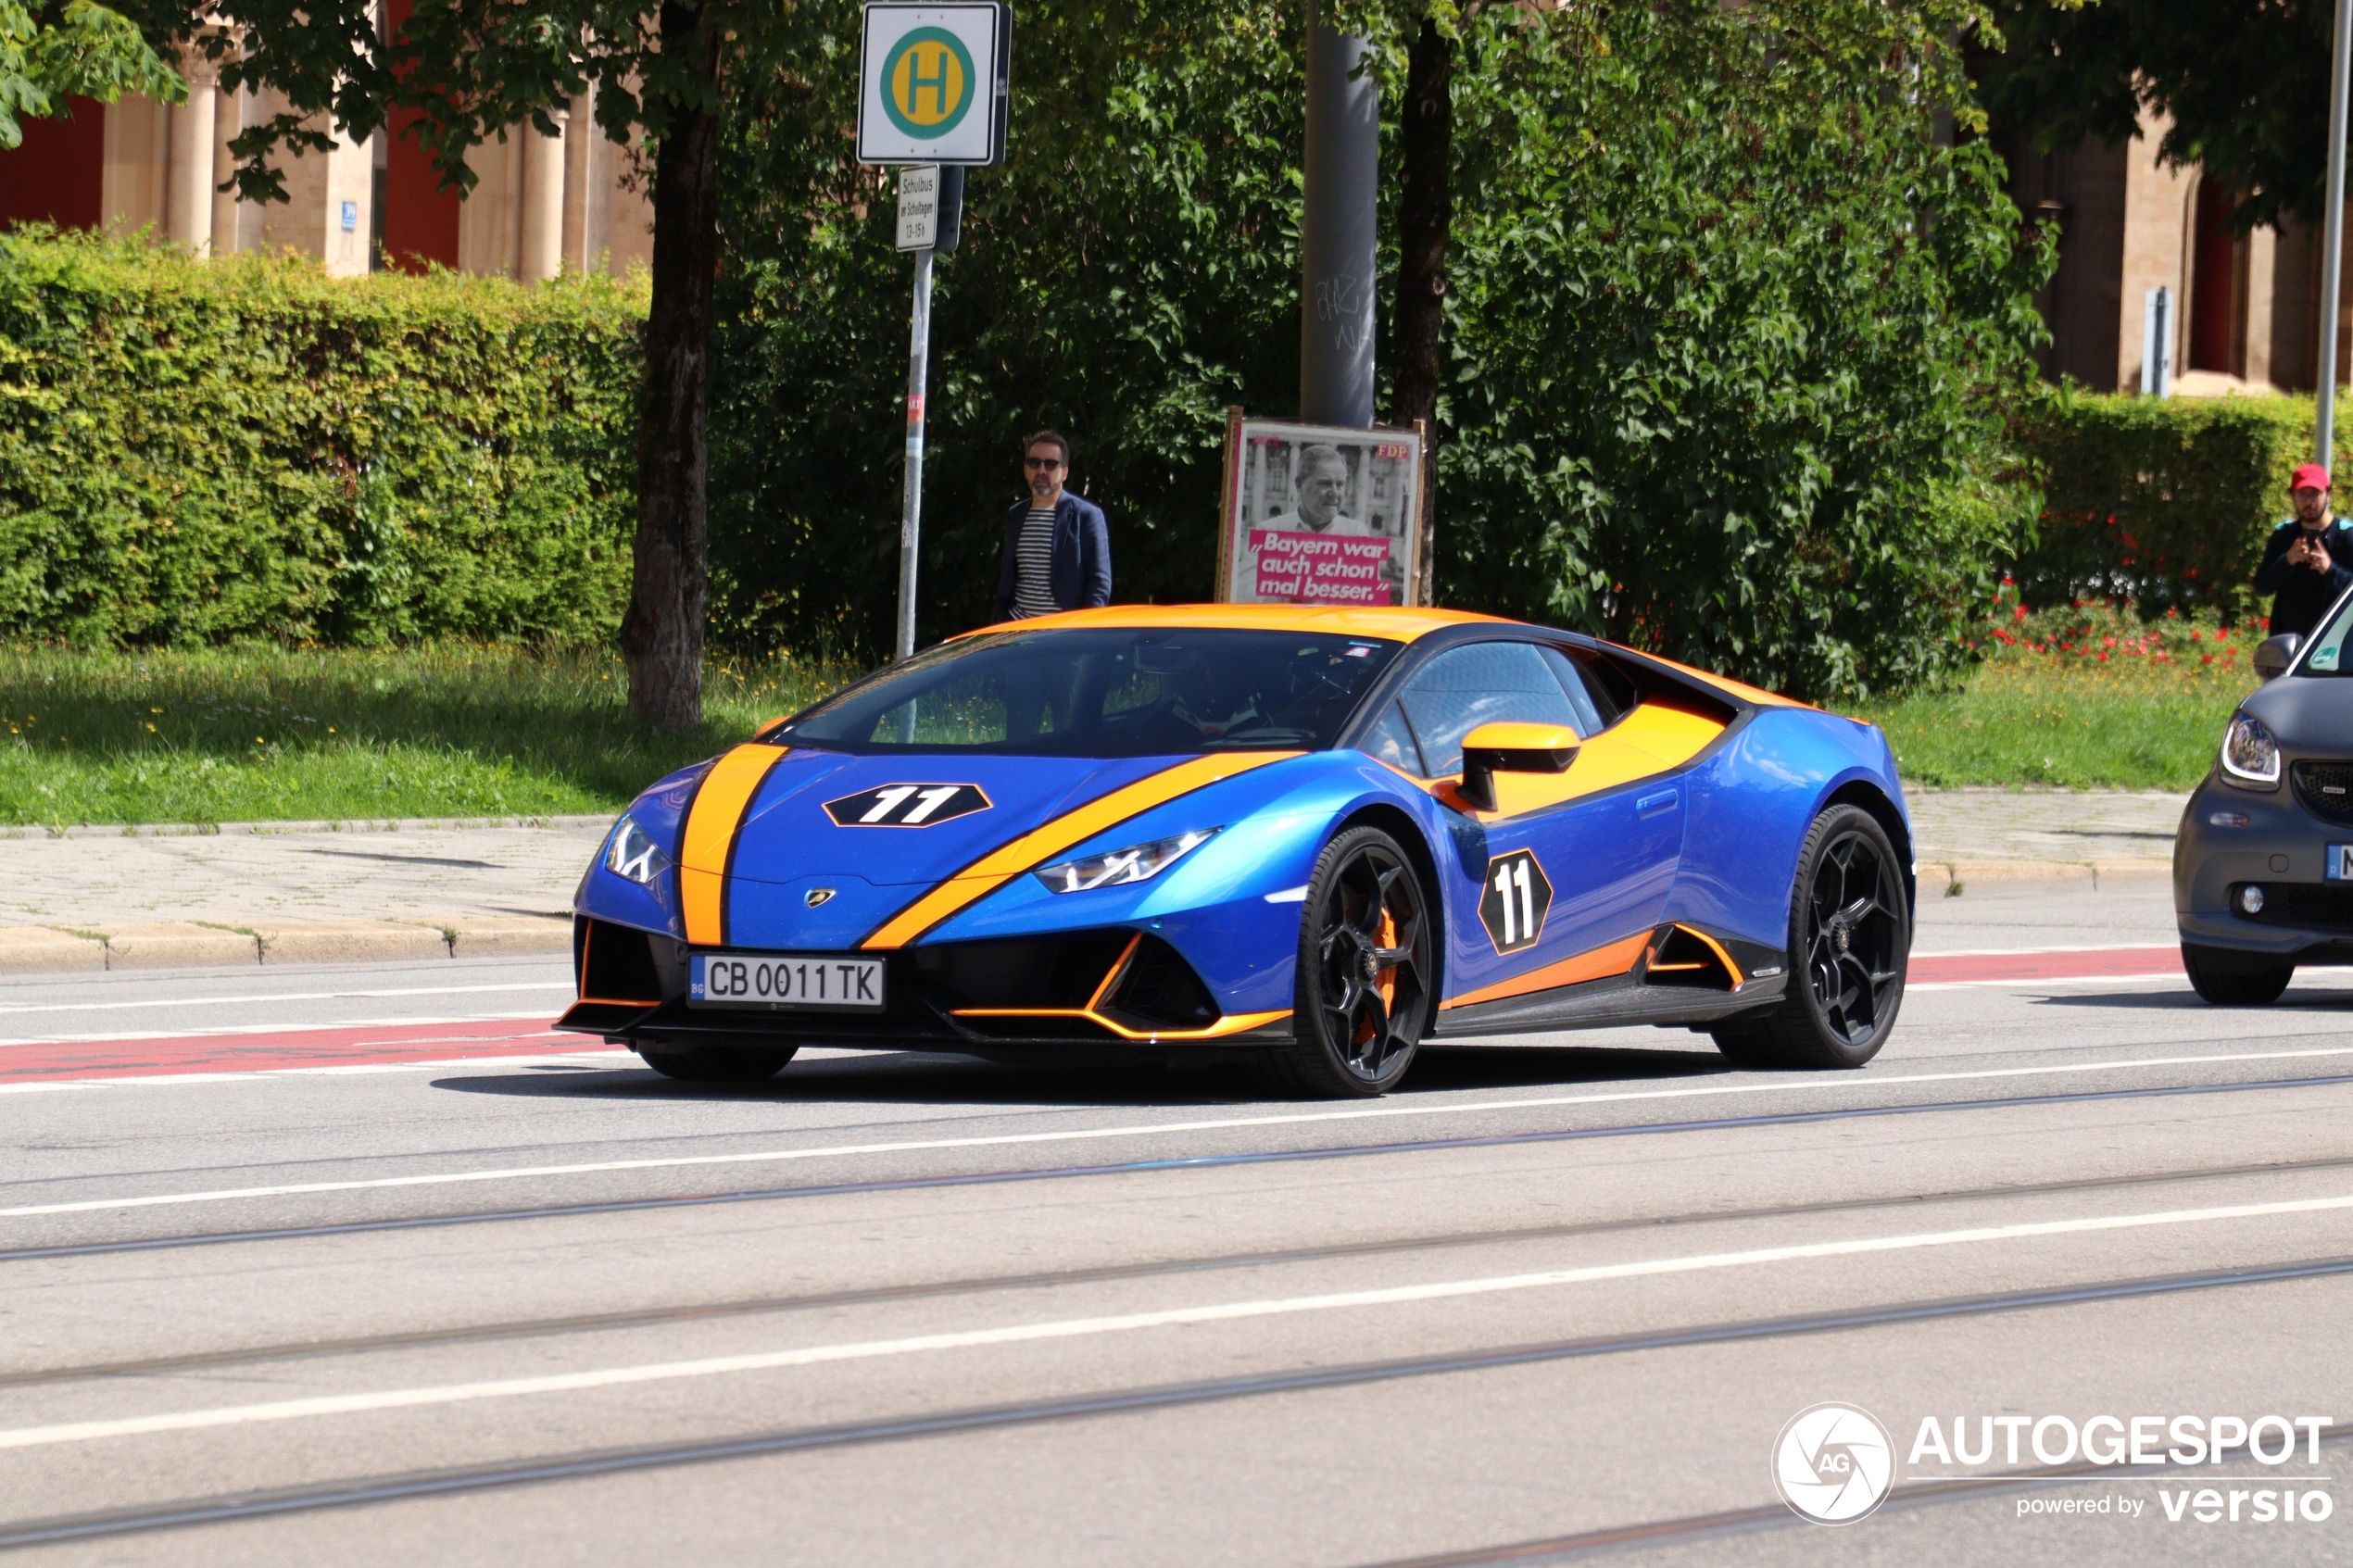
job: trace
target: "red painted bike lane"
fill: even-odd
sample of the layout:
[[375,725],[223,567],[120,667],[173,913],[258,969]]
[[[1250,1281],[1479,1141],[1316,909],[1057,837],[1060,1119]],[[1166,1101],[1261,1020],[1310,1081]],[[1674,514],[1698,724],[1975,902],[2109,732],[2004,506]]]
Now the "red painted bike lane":
[[251,1034],[217,1034],[171,1037],[31,1043],[0,1047],[0,1084],[376,1066],[606,1049],[595,1037],[555,1031],[545,1019],[341,1026]]

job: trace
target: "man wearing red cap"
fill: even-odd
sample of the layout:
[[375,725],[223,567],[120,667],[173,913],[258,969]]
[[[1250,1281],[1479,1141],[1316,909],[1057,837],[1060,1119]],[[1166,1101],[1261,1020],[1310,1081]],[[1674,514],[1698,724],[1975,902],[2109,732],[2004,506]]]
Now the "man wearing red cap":
[[2269,630],[2271,636],[2290,633],[2307,636],[2331,604],[2353,581],[2353,535],[2330,515],[2330,472],[2320,464],[2307,464],[2296,470],[2289,485],[2296,516],[2277,528],[2269,542],[2253,583],[2257,592],[2274,595]]

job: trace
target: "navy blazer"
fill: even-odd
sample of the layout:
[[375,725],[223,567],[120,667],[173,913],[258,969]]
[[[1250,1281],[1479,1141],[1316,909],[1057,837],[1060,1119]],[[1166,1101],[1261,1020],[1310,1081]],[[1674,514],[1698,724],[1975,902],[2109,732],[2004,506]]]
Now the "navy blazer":
[[[1049,590],[1059,610],[1107,606],[1112,593],[1112,571],[1106,520],[1101,508],[1065,490],[1057,505],[1050,565]],[[1021,532],[1031,507],[1025,499],[1013,507],[1007,518],[995,616],[998,622],[1011,619],[1018,583],[1018,553]]]

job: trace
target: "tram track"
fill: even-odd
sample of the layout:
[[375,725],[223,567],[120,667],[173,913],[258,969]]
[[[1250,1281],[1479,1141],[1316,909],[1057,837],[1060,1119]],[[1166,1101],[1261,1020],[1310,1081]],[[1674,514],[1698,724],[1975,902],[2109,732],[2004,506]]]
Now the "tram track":
[[[165,1236],[0,1249],[0,1265],[51,1260],[278,1241],[839,1197],[1341,1160],[1823,1123],[1894,1117],[2352,1085],[2353,1073],[2312,1077],[2248,1080],[1961,1100],[1937,1100],[1669,1122],[1613,1123],[1602,1126],[1195,1156],[745,1189]],[[141,1198],[86,1200],[0,1212],[0,1217],[44,1217],[59,1210],[88,1212],[132,1207]]]
[[1821,1215],[1904,1210],[1941,1204],[2003,1200],[2353,1168],[2353,1154],[2308,1160],[2176,1169],[2131,1174],[1715,1210],[1234,1252],[1077,1269],[1051,1270],[551,1317],[235,1348],[0,1374],[0,1389],[535,1337],[932,1298],[971,1296],[1347,1260],[1674,1229],[1713,1223],[1748,1223]]
[[[749,1458],[907,1440],[1634,1352],[1851,1331],[1880,1326],[2353,1274],[2353,1256],[2331,1256],[2255,1266],[2130,1278],[2061,1287],[1941,1298],[1822,1313],[1789,1314],[1629,1334],[1564,1339],[1495,1348],[1177,1383],[1045,1400],[1003,1403],[878,1420],[778,1429],[722,1439],[613,1448],[476,1465],[416,1471],[0,1524],[0,1550]],[[1567,1537],[1471,1554],[1415,1561],[1424,1565],[1533,1561],[1533,1547],[1559,1556],[1601,1543],[1584,1537]],[[1689,1535],[1765,1523],[1771,1511],[1753,1510],[1685,1522]],[[2332,1443],[2349,1428],[2330,1428]]]

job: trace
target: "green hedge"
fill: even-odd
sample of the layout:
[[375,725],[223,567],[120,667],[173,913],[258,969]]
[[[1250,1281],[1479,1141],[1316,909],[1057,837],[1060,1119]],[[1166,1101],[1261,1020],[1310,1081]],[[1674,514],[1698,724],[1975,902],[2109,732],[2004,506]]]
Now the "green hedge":
[[434,636],[587,640],[610,633],[625,601],[634,507],[634,445],[644,291],[602,279],[533,287],[447,275],[338,280],[290,255],[206,263],[146,244],[29,230],[0,235],[0,634],[94,643],[194,644],[246,636],[368,645]]
[[[2036,541],[2022,552],[2014,571],[2023,602],[2037,608],[2079,599],[2136,600],[2145,613],[2212,608],[2232,622],[2264,612],[2250,582],[2270,531],[2291,514],[2285,486],[2295,466],[2310,459],[2316,418],[2309,399],[2237,395],[2218,399],[2169,399],[2058,392],[2031,409],[2022,419],[2021,444],[2040,469],[2045,495]],[[2340,440],[2335,472],[2346,473],[2347,445]]]

